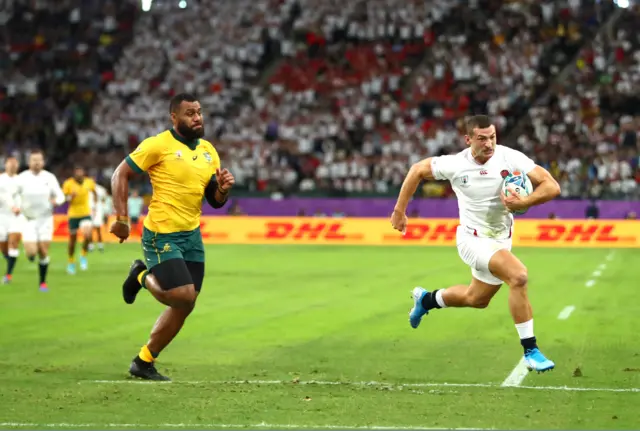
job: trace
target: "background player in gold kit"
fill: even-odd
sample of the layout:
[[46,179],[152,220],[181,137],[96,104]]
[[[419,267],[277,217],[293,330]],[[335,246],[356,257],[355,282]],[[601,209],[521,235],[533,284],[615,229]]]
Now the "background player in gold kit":
[[112,178],[113,205],[116,219],[109,230],[122,241],[128,238],[130,231],[128,212],[128,178],[135,173],[148,172],[153,186],[153,192],[143,230],[142,245],[145,262],[136,259],[131,266],[129,274],[123,285],[123,296],[126,303],[133,303],[139,290],[144,287],[161,303],[168,306],[154,325],[149,340],[134,359],[129,371],[134,376],[150,380],[170,380],[156,371],[154,360],[179,332],[195,305],[196,299],[201,289],[205,270],[205,255],[200,226],[203,198],[214,208],[221,208],[225,204],[234,181],[232,174],[225,169],[220,170],[220,157],[211,143],[200,138],[205,134],[200,104],[195,97],[187,94],[180,94],[171,99],[170,112],[173,128],[145,140],[119,165]]
[[67,271],[70,274],[75,274],[76,270],[75,265],[75,253],[78,231],[80,230],[84,238],[80,261],[80,267],[82,271],[88,269],[87,255],[92,238],[92,211],[90,203],[90,196],[93,195],[94,200],[97,200],[96,188],[95,181],[91,178],[85,176],[85,170],[81,167],[76,167],[74,171],[74,176],[66,180],[63,184],[62,189],[69,203],[68,212],[68,218],[69,238],[68,249],[69,261]]

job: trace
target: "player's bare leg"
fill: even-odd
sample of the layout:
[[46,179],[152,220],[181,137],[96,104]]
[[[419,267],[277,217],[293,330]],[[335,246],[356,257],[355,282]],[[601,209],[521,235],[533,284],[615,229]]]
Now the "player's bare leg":
[[140,260],[135,260],[131,266],[129,276],[123,285],[123,296],[126,302],[130,304],[134,302],[138,291],[144,287],[161,303],[168,306],[158,319],[153,327],[150,338],[147,344],[143,346],[139,354],[134,360],[130,368],[130,374],[145,379],[162,381],[170,379],[158,373],[153,364],[157,357],[170,343],[180,331],[185,321],[194,308],[198,293],[194,284],[180,286],[167,290],[162,287],[157,277],[146,269],[146,265]]
[[[4,257],[7,262],[7,266],[8,264],[8,257],[9,259],[8,252],[8,243],[7,241],[4,241],[0,242],[0,251]],[[6,284],[8,281],[4,276],[3,279],[3,284]]]
[[416,287],[412,292],[414,302],[414,306],[411,310],[409,316],[410,323],[413,328],[418,328],[423,316],[433,309],[448,308],[486,308],[502,285],[494,285],[472,278],[470,285],[456,285],[443,289],[439,289],[429,292],[420,287]]
[[442,305],[438,305],[438,301],[436,299],[436,308],[455,307],[486,308],[502,285],[494,285],[486,283],[473,277],[470,285],[458,285],[443,289],[441,294],[436,293],[436,297],[440,296]]
[[7,268],[6,273],[3,279],[3,283],[10,283],[12,279],[12,274],[19,255],[19,246],[21,235],[18,233],[9,233],[8,237],[6,258],[7,262]]
[[532,307],[528,297],[528,275],[527,270],[523,263],[509,251],[504,249],[495,253],[489,262],[489,270],[497,277],[505,281],[509,286],[509,307],[525,353],[524,357],[529,369],[543,372],[554,368],[555,364],[544,356],[538,348],[536,337],[534,336],[533,315]]
[[76,273],[75,262],[75,254],[77,239],[77,231],[70,231],[69,235],[68,248],[68,253],[69,261],[67,269],[67,273],[72,275]]
[[[37,242],[31,241],[24,241],[23,245],[27,259],[31,262],[35,261],[37,254],[38,256],[39,245]],[[40,287],[42,291],[46,291],[46,285],[44,286],[44,290],[42,285],[41,283]]]
[[[539,371],[544,371],[554,368],[554,363],[550,361],[539,351],[533,329],[533,317],[532,308],[527,294],[528,280],[526,267],[508,249],[501,249],[492,256],[489,262],[489,270],[495,277],[505,281],[509,287],[509,307],[525,353],[525,359],[529,368]],[[458,285],[430,292],[418,287],[413,290],[414,306],[410,312],[410,322],[412,327],[417,328],[423,316],[432,309],[452,307],[463,307],[486,308],[501,286],[486,283],[474,278],[470,286]]]
[[104,252],[104,247],[103,243],[102,230],[101,226],[98,226],[94,227],[95,236],[97,240],[97,245],[98,249],[101,253]]
[[7,256],[8,250],[8,239],[4,241],[1,241],[0,244],[0,251],[6,259],[8,255]]
[[49,253],[50,242],[46,241],[42,241],[37,244],[38,253],[39,261],[39,283],[41,291],[48,291],[47,279],[48,267],[50,262]]
[[[174,305],[169,306],[160,316],[153,327],[147,346],[149,350],[157,355],[164,350],[180,331],[186,319],[194,309],[197,296],[194,285],[187,285],[172,289],[166,293],[171,293],[170,297],[175,298]],[[147,280],[147,286],[149,285],[151,280]],[[165,297],[166,302],[172,302]]]
[[86,223],[82,222],[80,228],[83,238],[82,248],[80,262],[80,268],[83,272],[88,269],[88,264],[87,257],[92,240],[93,228],[90,222]]

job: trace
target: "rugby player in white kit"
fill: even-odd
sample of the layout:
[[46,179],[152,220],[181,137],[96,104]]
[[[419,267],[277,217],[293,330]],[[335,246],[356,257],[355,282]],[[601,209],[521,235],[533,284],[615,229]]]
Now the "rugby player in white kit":
[[[107,194],[107,190],[103,186],[96,182],[95,191],[95,198],[93,194],[90,195],[91,200],[90,201],[93,214],[92,219],[93,230],[96,236],[98,244],[97,244],[99,252],[104,252],[104,248],[101,227],[106,224],[105,215],[105,210]],[[93,241],[89,246],[89,251],[93,251],[94,247]]]
[[[407,224],[406,209],[421,180],[449,180],[457,197],[461,223],[457,229],[457,245],[459,256],[471,268],[472,278],[470,285],[458,285],[431,291],[416,286],[412,292],[414,305],[409,314],[410,325],[416,329],[423,318],[430,310],[451,307],[485,308],[504,282],[509,286],[509,306],[524,352],[524,358],[529,369],[541,372],[554,368],[555,364],[540,352],[534,334],[532,309],[527,294],[528,280],[527,269],[520,260],[511,253],[512,237],[514,220],[511,211],[522,210],[551,200],[560,194],[560,187],[548,171],[541,167],[521,152],[496,144],[496,130],[488,116],[480,115],[467,118],[465,142],[470,147],[456,154],[427,158],[413,165],[405,178],[391,218],[391,225],[398,231],[405,232]],[[519,171],[527,175],[535,188],[529,196],[521,197],[516,195],[505,197],[502,191],[503,178],[507,173]]]
[[3,277],[3,284],[9,284],[12,280],[12,275],[19,253],[20,236],[24,219],[19,210],[19,202],[16,198],[16,182],[18,177],[19,161],[14,157],[8,157],[5,162],[5,172],[0,175],[0,249],[7,262],[7,266],[5,274]]
[[37,254],[39,258],[39,285],[41,291],[48,291],[46,279],[49,262],[49,246],[53,238],[54,228],[54,221],[53,210],[55,206],[62,205],[66,200],[56,176],[44,169],[44,154],[37,149],[30,154],[28,163],[30,168],[18,175],[17,191],[20,202],[20,209],[25,218],[22,237],[26,255],[30,261],[34,261]]

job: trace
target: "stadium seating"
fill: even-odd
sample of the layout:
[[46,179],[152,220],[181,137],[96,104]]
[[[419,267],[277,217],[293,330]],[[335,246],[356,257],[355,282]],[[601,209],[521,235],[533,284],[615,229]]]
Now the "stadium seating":
[[638,66],[640,59],[640,46],[635,37],[630,37],[640,20],[637,10],[620,11],[620,18],[609,28],[582,49],[573,66],[558,84],[549,89],[548,94],[539,101],[526,117],[517,138],[517,145],[521,150],[536,153],[539,162],[552,172],[561,182],[564,198],[618,198],[639,199],[640,169],[638,134],[640,107],[636,87]]
[[[98,95],[113,76],[113,65],[119,57],[122,48],[130,41],[138,8],[133,1],[105,2],[97,0],[75,1],[42,0],[35,2],[8,2],[13,6],[2,10],[2,47],[0,54],[0,140],[4,145],[3,154],[16,156],[24,163],[30,149],[41,148],[47,151],[49,166],[61,176],[68,175],[68,165],[86,162],[81,154],[74,154],[76,148],[87,144],[86,138],[91,131],[91,109]],[[90,174],[101,177],[101,169],[110,169],[109,162],[115,162],[115,158],[95,159],[96,163],[92,164]],[[102,141],[92,141],[97,146],[109,143]]]
[[[235,173],[239,190],[261,193],[395,194],[409,165],[423,157],[457,151],[465,145],[460,134],[460,118],[469,113],[489,113],[497,122],[502,142],[525,150],[563,182],[564,197],[637,197],[639,175],[634,96],[621,96],[631,85],[638,48],[631,30],[639,18],[635,10],[620,11],[607,2],[583,0],[562,8],[555,2],[476,0],[463,7],[447,0],[427,1],[374,0],[366,2],[327,0],[238,0],[232,4],[203,0],[181,9],[176,2],[156,2],[149,13],[131,14],[132,2],[116,2],[116,14],[89,1],[79,21],[68,1],[52,11],[38,11],[35,15],[45,30],[60,13],[77,22],[58,32],[42,34],[19,19],[22,10],[9,11],[12,46],[30,45],[31,54],[14,61],[15,52],[2,52],[2,137],[6,153],[50,144],[51,129],[56,131],[54,165],[57,174],[65,174],[70,162],[85,163],[99,180],[109,178],[115,166],[141,139],[167,128],[167,99],[178,91],[198,93],[208,115],[207,135],[215,139],[226,166]],[[49,43],[65,40],[84,41],[83,68],[75,70],[72,61],[62,67],[78,73],[40,81],[41,91],[35,93],[24,78],[36,69],[60,72],[39,48],[41,36]],[[621,21],[614,40],[593,37],[610,16]],[[424,185],[423,193],[428,196],[448,196],[452,192],[440,183]],[[596,96],[601,79],[614,79],[605,94]],[[579,52],[577,73],[561,75]],[[28,118],[33,106],[48,119]],[[102,29],[87,25],[90,19],[108,26]],[[615,56],[606,57],[610,45],[615,48]],[[609,75],[601,73],[608,68],[620,72]],[[65,118],[72,118],[72,127],[65,128]],[[61,91],[71,91],[75,96],[61,96]],[[597,157],[589,143],[598,144]],[[613,136],[626,129],[623,139]],[[149,191],[148,182],[137,184]]]

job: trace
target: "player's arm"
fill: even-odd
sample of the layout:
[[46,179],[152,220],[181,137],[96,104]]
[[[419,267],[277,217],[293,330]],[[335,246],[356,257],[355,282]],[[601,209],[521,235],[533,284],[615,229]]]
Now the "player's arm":
[[97,203],[98,201],[98,196],[95,185],[95,182],[92,182],[91,186],[93,187],[90,190],[93,196],[94,202]]
[[92,180],[90,184],[90,191],[92,195],[93,200],[92,215],[95,214],[98,203],[98,195],[96,189],[96,185],[94,181]]
[[531,181],[534,187],[534,191],[523,199],[527,207],[539,205],[551,200],[560,195],[561,191],[559,184],[547,170],[540,166],[536,165],[533,169],[527,173],[527,175]]
[[224,192],[220,188],[218,184],[217,180],[214,175],[205,189],[204,195],[206,199],[210,206],[216,209],[222,208],[226,204],[229,195],[229,191]]
[[226,203],[229,197],[230,191],[233,186],[235,181],[233,175],[226,169],[221,169],[221,162],[217,152],[212,146],[211,153],[213,157],[213,165],[215,169],[215,175],[212,176],[204,192],[204,197],[211,206],[216,209],[222,208]]
[[405,214],[409,202],[416,191],[420,183],[425,180],[432,180],[436,179],[433,170],[433,162],[435,158],[430,157],[417,162],[412,165],[403,182],[396,204],[393,211]]
[[19,206],[19,202],[16,201],[17,195],[17,187],[16,190],[9,188],[8,183],[3,189],[7,188],[5,193],[0,193],[0,200],[2,200],[2,205],[10,209],[15,213]]
[[146,139],[138,146],[136,150],[127,156],[120,164],[114,172],[111,180],[113,212],[116,217],[117,221],[128,222],[129,179],[136,174],[142,173],[159,163],[161,153],[157,143],[152,139]]
[[51,201],[52,205],[57,206],[61,205],[65,202],[66,198],[63,192],[58,180],[55,175],[51,175],[52,182],[51,191]]
[[70,180],[66,180],[63,184],[62,189],[64,195],[67,202],[71,202],[74,198],[76,193],[75,193],[73,185],[71,181]]

